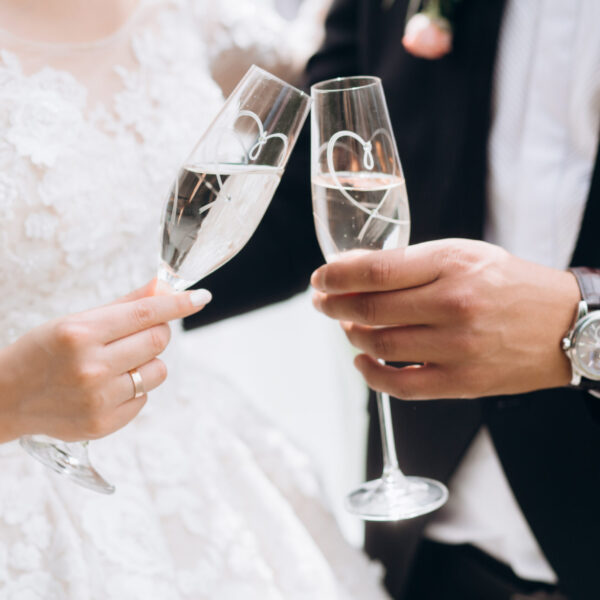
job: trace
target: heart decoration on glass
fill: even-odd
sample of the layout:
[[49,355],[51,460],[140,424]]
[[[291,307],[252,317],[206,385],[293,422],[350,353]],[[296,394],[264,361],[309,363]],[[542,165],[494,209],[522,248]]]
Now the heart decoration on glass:
[[258,116],[251,111],[245,110],[241,110],[236,121],[245,116],[252,118],[256,123],[258,127],[259,133],[257,141],[252,147],[248,153],[249,158],[253,160],[257,159],[260,152],[268,140],[280,138],[283,144],[283,149],[282,158],[284,159],[287,153],[288,145],[288,139],[286,135],[279,133],[266,134],[264,130],[264,125]]
[[[362,241],[367,230],[375,218],[390,223],[396,223],[397,219],[383,215],[379,212],[383,207],[389,196],[390,189],[385,191],[382,198],[373,210],[372,209],[355,199],[344,187],[340,181],[334,163],[334,152],[337,142],[344,137],[349,137],[355,139],[361,146],[363,150],[363,166],[368,171],[372,171],[375,165],[373,154],[373,143],[375,138],[379,135],[386,137],[390,143],[390,147],[393,147],[394,142],[387,130],[383,128],[379,128],[366,142],[360,135],[352,131],[346,130],[339,131],[332,136],[327,144],[326,150],[327,154],[326,158],[328,171],[338,191],[353,205],[361,211],[369,215],[369,217],[358,234],[358,239]],[[396,167],[394,163],[392,166],[392,175],[397,176]]]
[[[254,161],[257,159],[266,143],[272,139],[280,139],[283,145],[282,151],[278,164],[281,165],[286,159],[288,152],[288,137],[281,133],[266,134],[262,120],[253,112],[248,110],[241,110],[238,114],[233,123],[233,130],[222,130],[221,135],[217,140],[213,163],[215,167],[223,161],[219,161],[221,143],[225,136],[233,132],[241,147],[242,152],[241,159],[241,164],[249,164],[249,160]],[[255,142],[248,150],[239,132],[235,128],[235,124],[243,117],[249,117],[255,122],[258,128],[258,135]],[[223,183],[221,175],[218,169],[214,169],[219,188],[219,192],[223,187]],[[203,211],[208,209],[213,203],[202,207]],[[225,200],[232,201],[231,196],[227,195]]]

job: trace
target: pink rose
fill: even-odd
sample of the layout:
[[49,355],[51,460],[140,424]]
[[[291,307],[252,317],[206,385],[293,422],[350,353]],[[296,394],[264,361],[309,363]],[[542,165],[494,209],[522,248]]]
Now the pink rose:
[[452,48],[452,32],[450,24],[447,19],[440,17],[432,17],[425,13],[417,13],[410,18],[406,25],[402,42],[406,50],[415,56],[428,59],[438,59],[450,52]]

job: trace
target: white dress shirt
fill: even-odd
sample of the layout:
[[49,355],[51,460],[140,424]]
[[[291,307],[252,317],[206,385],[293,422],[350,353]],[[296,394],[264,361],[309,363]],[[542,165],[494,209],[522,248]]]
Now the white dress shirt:
[[[506,8],[495,71],[494,111],[489,143],[488,205],[485,239],[523,258],[559,269],[567,268],[575,246],[586,202],[598,141],[600,118],[600,2],[596,0],[510,0]],[[450,483],[450,499],[425,531],[430,539],[453,544],[470,543],[510,566],[517,575],[525,579],[555,583],[557,578],[538,545],[510,489],[487,429],[482,427]]]

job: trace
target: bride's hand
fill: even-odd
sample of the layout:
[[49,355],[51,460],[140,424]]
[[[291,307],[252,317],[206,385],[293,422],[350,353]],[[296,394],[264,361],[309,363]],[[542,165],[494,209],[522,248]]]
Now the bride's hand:
[[146,394],[135,400],[133,381],[129,371],[137,368],[142,379],[145,392],[151,391],[166,379],[167,373],[164,363],[156,357],[167,347],[170,337],[168,321],[185,317],[198,311],[211,300],[210,292],[203,290],[173,294],[151,295],[156,284],[152,283],[110,305],[50,321],[30,331],[11,345],[0,350],[0,443],[28,434],[45,434],[67,441],[100,438],[124,426],[139,412],[146,401]]

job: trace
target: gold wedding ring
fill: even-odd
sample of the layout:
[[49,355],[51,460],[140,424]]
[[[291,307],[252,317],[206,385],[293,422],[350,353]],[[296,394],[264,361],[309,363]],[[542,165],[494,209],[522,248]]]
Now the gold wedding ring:
[[145,393],[142,377],[137,369],[133,369],[128,372],[132,380],[134,388],[134,394],[133,399],[137,399],[143,396]]

